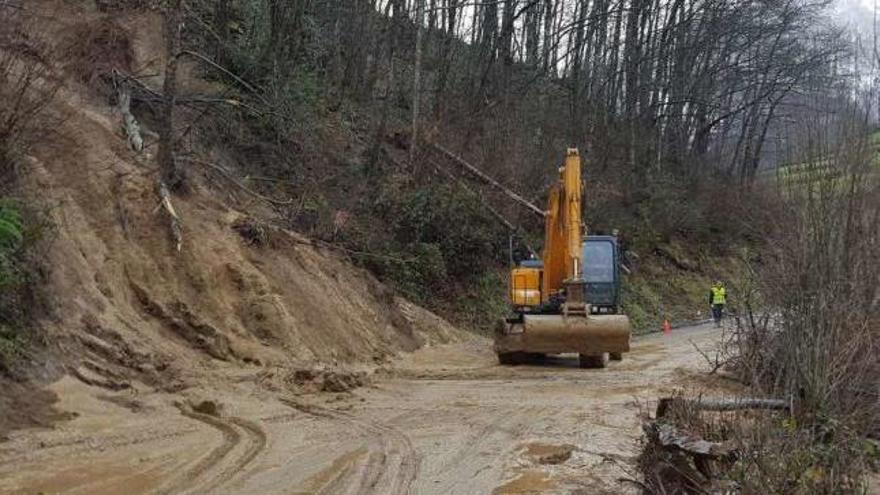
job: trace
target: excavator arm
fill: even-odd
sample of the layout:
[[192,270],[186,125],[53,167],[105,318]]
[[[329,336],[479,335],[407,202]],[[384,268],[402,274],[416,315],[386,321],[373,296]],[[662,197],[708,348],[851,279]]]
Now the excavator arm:
[[547,212],[545,216],[545,240],[543,252],[544,270],[542,292],[548,298],[561,292],[567,279],[580,279],[583,264],[582,253],[582,239],[581,206],[582,199],[581,160],[577,149],[569,149],[566,156],[565,164],[560,170],[560,179],[550,190]]

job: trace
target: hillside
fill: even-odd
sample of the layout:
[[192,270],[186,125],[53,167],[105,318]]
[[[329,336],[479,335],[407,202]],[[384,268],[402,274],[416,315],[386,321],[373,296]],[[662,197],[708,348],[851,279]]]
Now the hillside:
[[[133,379],[164,390],[186,389],[222,367],[374,366],[425,344],[467,339],[464,333],[404,298],[412,299],[483,335],[504,312],[507,231],[487,210],[494,205],[528,230],[527,237],[539,238],[540,224],[490,191],[475,191],[431,156],[423,156],[418,175],[406,167],[406,112],[391,107],[376,136],[374,109],[355,98],[341,101],[342,108],[331,108],[330,95],[317,90],[288,100],[303,116],[276,139],[288,121],[264,109],[251,115],[248,105],[264,105],[263,96],[248,94],[197,60],[181,59],[178,88],[182,101],[220,101],[217,105],[180,104],[177,124],[186,138],[187,191],[173,196],[173,208],[181,218],[183,242],[178,253],[156,188],[159,112],[154,96],[161,93],[166,63],[162,16],[155,9],[126,6],[86,6],[69,1],[36,2],[22,19],[24,31],[39,23],[39,36],[26,39],[56,78],[34,135],[49,131],[50,138],[36,140],[21,159],[18,195],[36,213],[28,220],[43,223],[47,239],[39,244],[40,306],[34,326],[41,345],[20,351],[12,340],[13,351],[39,354],[20,374],[47,380],[70,372],[86,381],[118,388]],[[713,277],[735,275],[731,249],[713,250],[721,241],[707,239],[704,226],[684,236],[701,221],[699,207],[663,224],[650,219],[680,201],[703,200],[678,193],[656,201],[657,211],[633,213],[622,196],[620,178],[599,173],[587,186],[590,226],[608,230],[620,227],[629,240],[631,274],[624,279],[624,307],[639,332],[656,331],[663,320],[692,321],[704,318],[706,288]],[[121,84],[132,84],[132,108],[147,142],[142,153],[132,149],[124,131],[117,91]],[[447,132],[443,142],[466,142],[469,136]],[[485,162],[494,173],[511,166],[503,160]],[[536,164],[540,176],[552,175],[554,167]],[[109,77],[121,73],[137,77],[136,83]],[[546,191],[538,190],[532,195],[540,204]],[[518,182],[519,171],[503,180]]]
[[[45,313],[36,322],[45,345],[43,371],[23,371],[54,378],[67,373],[106,388],[127,388],[135,381],[166,392],[189,388],[225,369],[246,367],[291,369],[324,366],[360,369],[387,362],[390,357],[428,344],[461,340],[464,334],[441,319],[398,296],[363,269],[354,266],[344,252],[268,223],[265,210],[255,206],[246,211],[232,207],[224,189],[215,189],[194,173],[189,193],[173,200],[183,226],[183,243],[178,253],[168,233],[168,216],[158,208],[152,147],[139,155],[130,149],[121,128],[121,114],[91,89],[69,76],[45,110],[45,121],[54,124],[50,137],[35,144],[24,159],[20,197],[46,211],[50,231],[43,256]],[[38,8],[68,13],[67,22],[53,24],[58,34],[95,27],[95,15],[64,2],[41,2]],[[155,37],[156,15],[148,12],[125,20],[135,30],[130,41],[134,46],[150,46],[144,38]],[[134,49],[133,65],[148,66],[157,53]],[[3,405],[13,410],[29,391],[4,396]],[[13,426],[27,414],[1,420],[0,427]],[[43,33],[52,40],[51,28]]]

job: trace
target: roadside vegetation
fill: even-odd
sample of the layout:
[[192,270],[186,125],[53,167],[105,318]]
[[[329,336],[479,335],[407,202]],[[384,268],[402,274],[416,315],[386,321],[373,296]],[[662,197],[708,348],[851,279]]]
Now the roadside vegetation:
[[16,326],[9,323],[18,320],[13,313],[17,307],[14,301],[7,301],[9,295],[17,292],[15,287],[19,282],[19,277],[16,256],[23,239],[21,214],[12,205],[4,204],[0,206],[0,294],[3,294],[3,300],[0,304],[0,314],[2,321],[0,328],[0,369],[8,370],[8,363],[12,361],[17,348],[21,346]]
[[44,110],[57,89],[58,85],[43,57],[45,48],[36,41],[27,38],[21,19],[16,15],[5,15],[3,24],[0,28],[0,98],[4,103],[0,108],[0,377],[22,378],[37,339],[34,323],[39,307],[39,269],[41,261],[39,251],[50,228],[44,214],[40,213],[35,201],[23,199],[20,193],[20,179],[25,173],[27,148],[39,137],[40,126],[46,123]]
[[[766,192],[777,204],[752,220],[767,227],[767,243],[760,260],[753,260],[743,272],[740,309],[718,355],[714,357],[714,371],[743,383],[747,394],[779,400],[785,407],[780,411],[747,410],[730,413],[709,413],[679,401],[677,407],[650,424],[671,427],[692,442],[698,439],[711,442],[714,450],[698,454],[685,448],[663,448],[664,438],[649,433],[641,462],[651,493],[705,493],[732,489],[744,493],[865,493],[868,474],[880,467],[880,392],[880,365],[876,355],[880,347],[880,288],[880,184],[875,180],[877,152],[861,111],[849,107],[835,120],[804,127],[804,145],[799,150],[803,180],[781,183],[778,190]],[[804,171],[817,167],[823,172],[813,175]]]

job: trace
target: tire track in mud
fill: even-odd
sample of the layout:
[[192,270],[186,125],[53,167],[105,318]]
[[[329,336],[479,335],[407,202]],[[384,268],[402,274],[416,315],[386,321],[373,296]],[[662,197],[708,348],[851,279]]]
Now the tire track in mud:
[[[203,423],[219,431],[223,437],[222,442],[211,450],[209,454],[200,459],[197,464],[169,485],[159,490],[159,494],[195,493],[208,493],[237,477],[243,474],[248,465],[266,448],[267,438],[265,431],[256,423],[242,418],[234,417],[225,419],[188,410],[180,406],[180,414]],[[234,457],[232,452],[244,442],[243,452]]]
[[[534,418],[543,416],[550,408],[541,406],[530,406],[523,408],[517,408],[514,412],[506,408],[494,407],[490,418],[481,426],[473,429],[453,452],[448,455],[449,460],[441,465],[435,475],[453,482],[436,486],[441,491],[452,493],[459,493],[458,489],[461,485],[469,482],[485,468],[483,465],[477,472],[456,472],[460,467],[475,466],[483,464],[475,461],[481,456],[482,449],[488,446],[492,447],[493,437],[499,434],[514,437],[519,437],[523,435]],[[475,427],[478,423],[473,419],[485,419],[484,410],[468,419],[469,423]]]
[[236,463],[237,467],[232,472],[233,475],[247,467],[260,453],[266,449],[267,441],[267,436],[265,432],[257,423],[238,417],[234,417],[229,420],[238,426],[248,434],[251,440],[246,451]]
[[216,417],[188,410],[180,406],[180,411],[182,415],[203,423],[221,432],[223,439],[220,445],[215,447],[204,457],[199,460],[196,465],[191,468],[179,478],[157,492],[163,495],[184,492],[196,486],[199,478],[221,462],[241,441],[241,434],[232,426]]
[[92,452],[101,452],[118,450],[147,443],[179,438],[197,432],[197,428],[183,428],[168,430],[167,428],[162,430],[156,429],[142,430],[132,433],[98,436],[100,435],[78,436],[60,441],[42,441],[38,444],[28,445],[16,448],[0,449],[0,465],[33,460],[46,461],[63,456],[80,455],[86,455]]
[[342,423],[366,435],[368,439],[367,447],[368,452],[365,460],[353,463],[315,492],[321,494],[384,494],[388,493],[401,494],[414,493],[413,485],[418,475],[420,460],[408,436],[396,429],[380,422],[356,418],[349,414],[282,397],[281,402],[297,410],[316,417]]

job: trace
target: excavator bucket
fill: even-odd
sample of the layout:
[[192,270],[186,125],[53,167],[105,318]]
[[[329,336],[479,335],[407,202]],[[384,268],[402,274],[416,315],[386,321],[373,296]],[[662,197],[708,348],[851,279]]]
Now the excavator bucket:
[[631,323],[625,315],[573,315],[533,314],[523,316],[521,321],[512,322],[503,321],[496,330],[495,341],[495,350],[501,360],[514,355],[577,353],[583,357],[600,356],[606,354],[617,355],[630,350]]

